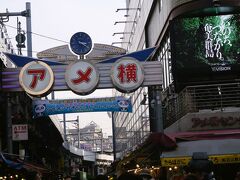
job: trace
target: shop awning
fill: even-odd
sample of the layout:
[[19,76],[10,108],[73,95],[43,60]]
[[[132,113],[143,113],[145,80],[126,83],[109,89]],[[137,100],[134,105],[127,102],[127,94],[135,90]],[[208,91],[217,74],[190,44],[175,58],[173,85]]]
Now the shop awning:
[[52,173],[50,170],[42,166],[42,165],[31,162],[29,162],[18,159],[18,161],[24,166],[22,167],[28,171],[32,171],[37,172],[41,174],[48,174]]
[[213,130],[205,131],[187,132],[167,133],[167,135],[173,139],[175,139],[176,142],[183,141],[191,141],[202,140],[219,139],[230,139],[228,138],[240,139],[240,129],[229,129],[227,130]]
[[[13,169],[17,170],[21,170],[24,169],[28,171],[32,171],[37,172],[43,174],[48,174],[52,172],[48,169],[42,166],[43,165],[36,164],[32,162],[28,162],[24,160],[19,159],[11,160],[9,158],[5,157],[3,153],[0,152],[0,162],[4,163],[7,167]],[[14,154],[10,154],[11,157]],[[16,156],[15,154],[14,156]]]
[[17,169],[18,170],[23,168],[23,164],[18,162],[16,162],[12,160],[7,159],[0,151],[0,160],[10,168],[15,169]]
[[178,141],[176,150],[172,151],[164,152],[162,153],[161,157],[181,157],[192,156],[193,152],[207,152],[208,155],[212,155],[231,154],[236,154],[240,153],[240,139],[222,139],[220,140],[207,140],[189,141],[179,142]]
[[240,130],[236,129],[237,130],[217,130],[213,131],[193,132],[183,132],[168,134],[171,138],[175,139],[177,143],[177,147],[175,150],[162,152],[161,157],[161,162],[162,166],[186,165],[190,160],[194,152],[206,152],[211,160],[216,164],[229,163],[240,163]]
[[148,147],[151,146],[154,148],[158,147],[157,148],[159,149],[164,150],[172,150],[176,148],[177,146],[175,141],[174,138],[171,137],[163,133],[159,133],[155,132],[156,133],[151,133],[149,136],[142,145],[140,145],[139,149],[143,149]]

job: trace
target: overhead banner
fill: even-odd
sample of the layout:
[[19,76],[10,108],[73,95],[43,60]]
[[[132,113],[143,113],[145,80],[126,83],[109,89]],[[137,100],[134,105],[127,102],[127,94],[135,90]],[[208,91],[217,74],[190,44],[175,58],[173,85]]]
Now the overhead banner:
[[35,118],[38,117],[46,116],[50,115],[68,113],[89,112],[102,112],[106,111],[117,112],[132,112],[132,106],[130,97],[129,99],[119,96],[121,97],[113,97],[99,98],[79,99],[75,99],[53,100],[34,100],[33,103],[33,114]]

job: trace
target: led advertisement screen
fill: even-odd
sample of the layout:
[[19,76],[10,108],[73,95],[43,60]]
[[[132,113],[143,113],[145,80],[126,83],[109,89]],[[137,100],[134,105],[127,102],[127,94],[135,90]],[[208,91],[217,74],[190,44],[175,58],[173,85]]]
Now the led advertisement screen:
[[230,15],[209,16],[203,17],[180,18],[173,20],[171,24],[171,41],[172,63],[173,75],[176,87],[179,88],[191,84],[201,84],[204,82],[219,82],[223,80],[229,80],[238,79],[240,74],[240,14],[232,14]]

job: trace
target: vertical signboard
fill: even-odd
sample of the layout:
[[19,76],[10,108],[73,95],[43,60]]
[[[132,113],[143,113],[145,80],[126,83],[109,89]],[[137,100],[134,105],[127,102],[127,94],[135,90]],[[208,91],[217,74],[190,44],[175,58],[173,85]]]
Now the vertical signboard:
[[12,125],[12,140],[15,141],[28,140],[28,125],[26,124],[14,124],[16,125]]

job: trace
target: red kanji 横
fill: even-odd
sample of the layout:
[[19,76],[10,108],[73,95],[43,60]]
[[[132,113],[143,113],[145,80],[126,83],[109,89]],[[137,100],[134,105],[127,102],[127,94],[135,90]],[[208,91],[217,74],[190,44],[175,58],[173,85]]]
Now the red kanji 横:
[[28,71],[27,69],[27,74],[32,75],[33,75],[32,82],[31,80],[30,87],[32,89],[34,89],[37,85],[38,80],[43,81],[45,79],[46,71],[45,69],[29,69]]
[[120,64],[117,69],[118,69],[118,77],[120,81],[120,83],[128,83],[132,81],[135,82],[137,82],[137,65],[133,63],[129,64],[126,65]]
[[89,76],[90,76],[92,72],[92,68],[90,67],[89,66],[85,72],[84,72],[80,70],[77,71],[77,74],[80,76],[78,78],[74,79],[71,80],[73,84],[79,84],[83,82],[89,82],[90,80]]

